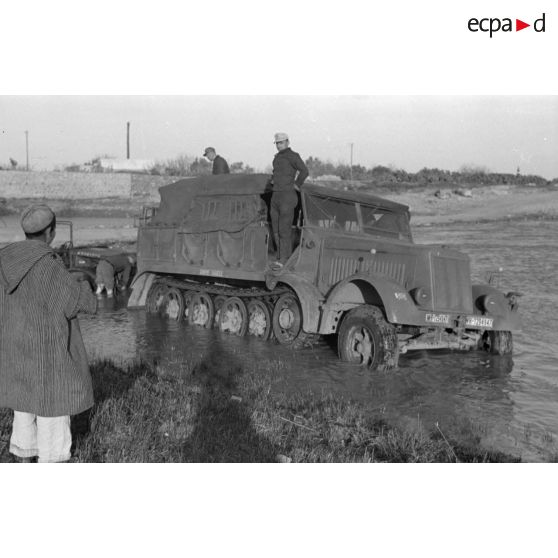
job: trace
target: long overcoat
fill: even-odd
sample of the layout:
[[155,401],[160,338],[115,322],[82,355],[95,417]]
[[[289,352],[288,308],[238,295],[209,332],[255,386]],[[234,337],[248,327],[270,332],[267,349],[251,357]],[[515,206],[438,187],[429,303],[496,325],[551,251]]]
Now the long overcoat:
[[45,417],[54,417],[80,413],[93,405],[93,390],[87,357],[77,318],[78,312],[95,313],[97,300],[86,282],[77,282],[66,269],[61,261],[47,244],[39,240],[26,240],[11,244],[0,250],[0,406]]

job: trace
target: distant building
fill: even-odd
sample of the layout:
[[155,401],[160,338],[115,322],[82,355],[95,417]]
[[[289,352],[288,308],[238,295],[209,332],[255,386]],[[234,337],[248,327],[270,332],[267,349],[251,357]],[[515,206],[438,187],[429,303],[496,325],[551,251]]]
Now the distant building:
[[80,170],[87,172],[97,172],[101,171],[112,172],[147,172],[155,166],[155,159],[121,159],[102,157],[80,166]]
[[136,159],[100,158],[98,161],[98,165],[102,171],[123,172],[144,172],[148,171],[156,165],[155,160],[149,159]]

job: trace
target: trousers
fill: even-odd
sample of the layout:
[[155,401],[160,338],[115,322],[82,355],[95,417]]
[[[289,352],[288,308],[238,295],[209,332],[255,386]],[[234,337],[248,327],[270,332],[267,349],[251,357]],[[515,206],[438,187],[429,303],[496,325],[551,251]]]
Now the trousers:
[[60,462],[69,460],[71,456],[70,451],[72,442],[70,424],[70,416],[52,417],[41,417],[27,412],[14,411],[13,424],[9,452],[21,458],[26,458],[38,456],[39,463]]
[[[116,270],[110,262],[101,259],[97,264],[96,273],[96,282],[97,286],[102,285],[106,287],[110,291],[114,290]],[[131,270],[131,265],[125,267],[122,271],[121,286],[127,287],[129,281]]]
[[278,261],[285,264],[292,252],[292,226],[295,209],[298,203],[298,195],[294,188],[292,190],[273,192],[270,203],[270,213],[273,235],[278,251]]

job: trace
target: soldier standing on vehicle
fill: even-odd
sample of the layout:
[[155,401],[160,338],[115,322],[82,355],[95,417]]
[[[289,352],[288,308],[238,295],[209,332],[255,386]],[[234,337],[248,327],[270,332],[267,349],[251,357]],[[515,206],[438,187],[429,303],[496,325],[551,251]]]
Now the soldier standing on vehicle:
[[226,160],[221,156],[216,154],[216,150],[212,147],[207,147],[204,151],[204,156],[208,159],[213,162],[212,175],[225,174],[229,174],[230,172],[228,164]]
[[120,281],[119,290],[124,291],[128,286],[132,268],[135,263],[135,258],[130,254],[117,254],[102,256],[96,268],[96,282],[97,288],[95,294],[100,295],[106,287],[107,293],[107,297],[112,297],[115,285],[115,280],[116,276],[120,275]]
[[70,415],[78,414],[93,406],[93,389],[87,358],[77,319],[79,312],[96,313],[96,301],[87,282],[77,282],[68,271],[50,246],[56,231],[56,216],[49,207],[41,204],[28,207],[22,214],[21,225],[27,239],[13,243],[0,250],[0,406],[15,410],[9,449],[21,462],[29,462],[37,455],[39,462],[61,462],[69,460],[71,444]]
[[289,143],[289,136],[285,133],[275,133],[274,142],[278,151],[273,160],[273,171],[270,183],[272,190],[270,205],[270,211],[273,234],[278,251],[277,260],[272,266],[276,269],[280,269],[292,254],[292,225],[295,209],[298,203],[298,191],[310,173],[299,154],[291,150]]

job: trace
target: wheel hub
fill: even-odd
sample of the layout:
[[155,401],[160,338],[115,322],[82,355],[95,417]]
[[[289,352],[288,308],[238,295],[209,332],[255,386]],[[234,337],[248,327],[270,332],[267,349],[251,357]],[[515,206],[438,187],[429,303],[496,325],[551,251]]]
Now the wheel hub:
[[209,316],[208,308],[203,304],[196,304],[193,310],[193,323],[196,325],[204,325],[207,323]]
[[223,330],[232,332],[237,333],[240,329],[242,322],[240,312],[236,309],[225,310],[225,319],[223,323]]
[[372,357],[373,349],[373,344],[369,333],[365,328],[355,333],[354,338],[354,351],[360,358],[362,363],[368,363]]
[[293,325],[294,321],[294,313],[288,308],[284,308],[286,309],[282,309],[279,315],[279,324],[282,329],[289,329]]
[[175,300],[170,300],[167,306],[167,313],[170,318],[175,319],[177,318],[179,311],[179,306],[177,301]]
[[264,334],[266,327],[266,322],[265,317],[262,311],[256,311],[251,315],[250,320],[249,328],[250,334],[257,336],[261,336]]

